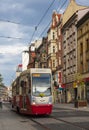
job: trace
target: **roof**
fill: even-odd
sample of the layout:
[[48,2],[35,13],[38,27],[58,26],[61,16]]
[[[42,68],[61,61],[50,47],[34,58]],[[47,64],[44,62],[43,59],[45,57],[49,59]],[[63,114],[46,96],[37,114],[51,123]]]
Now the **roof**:
[[65,11],[63,14],[63,25],[69,20],[71,16],[79,10],[81,9],[85,9],[89,7],[87,6],[78,5],[75,0],[70,0],[70,2]]

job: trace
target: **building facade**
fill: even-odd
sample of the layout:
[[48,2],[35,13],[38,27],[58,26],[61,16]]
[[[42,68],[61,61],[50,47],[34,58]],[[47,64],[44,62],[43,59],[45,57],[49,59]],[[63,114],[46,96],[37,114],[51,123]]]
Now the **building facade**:
[[29,48],[29,59],[27,67],[27,69],[31,68],[35,68],[35,59],[36,55],[35,50],[35,45],[36,44],[32,43]]
[[37,62],[38,66],[38,68],[47,68],[47,37],[43,37],[42,39],[42,43],[40,45],[36,50],[36,57],[35,61]]
[[61,44],[58,38],[58,36],[61,34],[58,32],[58,28],[57,27],[60,20],[61,14],[57,14],[56,11],[54,11],[52,17],[52,22],[50,27],[47,33],[48,39],[48,45],[47,43],[48,51],[47,58],[48,68],[49,66],[52,70],[52,73],[55,78],[55,74],[56,75],[58,69],[60,68],[61,60],[61,53],[60,55],[61,48]]
[[26,50],[22,52],[22,71],[26,70],[27,68],[28,63],[29,59],[29,52],[30,51]]
[[78,12],[82,11],[83,13],[85,9],[86,11],[86,7],[78,5],[79,4],[76,4],[75,0],[70,0],[70,3],[65,11],[63,15],[63,21],[62,34],[63,40],[62,38],[63,54],[63,81],[66,86],[66,102],[72,102],[74,99],[74,91],[73,84],[75,80],[75,76],[77,72],[78,68],[77,70],[77,30],[76,25],[81,15],[77,12],[80,11]]
[[85,92],[88,103],[89,101],[89,9],[88,9],[85,15],[78,21],[77,26],[77,49],[78,47],[77,52],[77,59],[78,73],[82,74],[82,76],[84,80],[86,89],[86,94]]
[[38,68],[38,63],[36,59],[36,55],[37,51],[36,53],[37,48],[41,45],[42,41],[43,40],[37,40],[33,43],[31,43],[31,45],[29,47],[29,59],[27,67],[27,69],[32,68]]
[[[33,67],[43,68],[48,67],[46,68],[51,68],[53,77],[53,79],[57,81],[59,85],[64,86],[65,96],[65,100],[66,102],[70,102],[74,101],[75,96],[74,89],[74,83],[76,79],[76,74],[79,73],[83,74],[83,76],[86,81],[86,84],[88,87],[89,83],[89,71],[88,73],[89,67],[89,29],[88,31],[89,25],[89,13],[87,14],[89,7],[81,6],[76,3],[75,0],[70,0],[70,2],[68,6],[63,14],[59,14],[55,11],[53,12],[52,17],[52,22],[47,32],[47,37],[42,38],[42,41],[35,41],[34,45],[32,44],[30,45],[29,50],[29,61],[28,68],[35,68]],[[86,90],[89,91],[89,89]],[[83,17],[84,15],[84,19]]]

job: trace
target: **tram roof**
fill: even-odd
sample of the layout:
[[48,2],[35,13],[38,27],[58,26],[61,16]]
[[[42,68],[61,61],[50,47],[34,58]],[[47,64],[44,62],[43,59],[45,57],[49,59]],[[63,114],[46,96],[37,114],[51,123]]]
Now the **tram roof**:
[[31,73],[51,73],[51,69],[49,68],[31,68],[29,69],[28,69],[22,72],[21,73],[12,83],[12,85],[15,85],[19,78],[23,75]]
[[20,76],[25,74],[32,73],[51,73],[51,69],[49,68],[32,68],[28,69],[24,71],[20,74]]

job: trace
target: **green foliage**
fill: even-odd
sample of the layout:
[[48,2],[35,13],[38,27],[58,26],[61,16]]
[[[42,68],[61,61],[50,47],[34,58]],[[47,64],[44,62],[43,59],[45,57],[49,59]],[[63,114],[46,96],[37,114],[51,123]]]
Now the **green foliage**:
[[83,79],[82,75],[80,73],[76,73],[75,75],[75,79],[78,83],[79,80],[80,83]]
[[4,87],[2,75],[0,73],[0,87]]
[[83,88],[85,85],[85,83],[83,79],[82,74],[78,73],[75,74],[75,79],[79,87],[80,86]]

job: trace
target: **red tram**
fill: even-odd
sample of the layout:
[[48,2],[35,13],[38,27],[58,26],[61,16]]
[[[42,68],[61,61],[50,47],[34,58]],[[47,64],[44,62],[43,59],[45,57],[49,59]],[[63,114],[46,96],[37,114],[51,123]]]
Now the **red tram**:
[[27,70],[22,72],[19,77],[16,78],[12,84],[12,98],[13,96],[12,104],[12,108],[16,110],[16,111],[20,113],[31,114],[36,114],[34,115],[43,114],[49,114],[47,115],[51,114],[52,110],[52,79],[51,70],[47,68],[30,68],[32,69],[27,69]]

